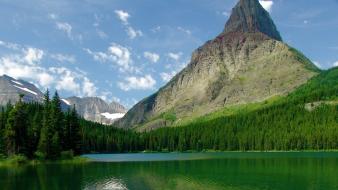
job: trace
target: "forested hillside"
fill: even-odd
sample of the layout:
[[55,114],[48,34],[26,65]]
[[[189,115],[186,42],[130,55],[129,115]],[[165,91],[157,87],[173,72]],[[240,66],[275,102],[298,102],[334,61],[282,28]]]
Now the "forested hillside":
[[196,121],[181,127],[160,129],[143,135],[146,143],[146,149],[156,150],[167,149],[171,151],[176,150],[201,150],[205,149],[224,150],[287,150],[338,149],[338,143],[338,67],[322,73],[285,98],[279,99],[271,105],[267,106],[263,103],[254,110],[250,109],[250,105],[230,116],[219,116],[215,117],[213,114],[200,118]]
[[49,159],[55,159],[59,158],[62,152],[67,151],[79,154],[82,152],[82,144],[81,129],[79,123],[79,118],[74,108],[64,113],[61,110],[61,105],[60,98],[56,92],[52,100],[50,100],[48,90],[45,95],[43,105],[36,103],[23,103],[21,96],[19,101],[14,105],[9,104],[2,109],[0,116],[0,153],[9,156],[19,154],[27,156],[28,158]]
[[[322,72],[322,73],[286,97],[279,98],[271,103],[268,101],[261,103],[247,105],[238,107],[231,115],[231,110],[220,111],[198,119],[191,123],[176,127],[159,129],[154,131],[141,133],[137,135],[133,132],[122,132],[119,130],[107,127],[103,128],[97,127],[90,127],[88,129],[92,135],[86,137],[86,146],[87,150],[118,152],[122,150],[146,150],[159,151],[214,150],[310,150],[337,149],[338,147],[338,79],[338,68]],[[123,146],[119,142],[124,142]],[[97,136],[93,134],[101,134]]]
[[30,158],[49,159],[56,159],[67,151],[77,154],[95,152],[128,152],[149,150],[154,151],[182,151],[193,150],[197,151],[208,150],[247,150],[323,150],[338,149],[338,68],[322,72],[322,73],[286,97],[278,99],[272,102],[264,102],[240,107],[233,114],[229,114],[229,109],[225,112],[220,111],[200,118],[193,122],[180,126],[159,129],[154,131],[139,133],[129,130],[124,130],[87,121],[79,117],[74,108],[65,112],[61,112],[60,101],[57,92],[50,101],[48,92],[46,93],[44,104],[26,104],[20,101],[13,106],[9,104],[2,109],[0,116],[0,154],[8,155],[23,154]]

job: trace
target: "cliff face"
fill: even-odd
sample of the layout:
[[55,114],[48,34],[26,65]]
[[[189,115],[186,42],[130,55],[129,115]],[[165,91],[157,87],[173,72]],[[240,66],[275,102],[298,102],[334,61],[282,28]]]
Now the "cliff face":
[[[263,101],[271,97],[279,95],[285,95],[304,83],[318,73],[319,70],[301,53],[282,42],[282,39],[267,11],[264,10],[257,0],[241,0],[234,9],[222,33],[214,39],[205,43],[202,47],[199,48],[193,53],[190,64],[178,74],[166,85],[153,95],[143,100],[136,105],[119,121],[118,126],[123,127],[131,127],[145,125],[147,130],[170,125],[187,117],[197,117],[217,110],[227,106]],[[166,119],[168,114],[175,119]]]
[[269,14],[260,4],[257,0],[240,0],[240,2],[233,8],[232,13],[228,21],[225,26],[224,33],[225,34],[234,32],[251,33],[259,32],[264,34],[275,40],[282,41],[282,38],[279,33],[276,27]]
[[88,120],[100,123],[106,124],[110,124],[114,123],[117,119],[119,119],[125,114],[127,110],[121,105],[115,102],[113,102],[109,104],[103,100],[99,98],[95,97],[86,97],[82,98],[76,97],[71,97],[63,100],[68,103],[70,106],[75,105],[75,107],[78,113],[83,117]]
[[4,76],[0,76],[0,105],[3,106],[10,102],[12,104],[13,104],[19,101],[19,95],[22,94],[24,95],[23,100],[25,102],[42,102],[44,96],[42,92],[34,85],[23,80],[18,80],[6,75],[2,75]]

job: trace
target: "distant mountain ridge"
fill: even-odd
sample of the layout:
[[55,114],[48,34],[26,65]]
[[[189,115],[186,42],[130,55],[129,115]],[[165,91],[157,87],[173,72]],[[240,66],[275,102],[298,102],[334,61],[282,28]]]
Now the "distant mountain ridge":
[[193,52],[190,63],[168,83],[157,92],[149,97],[144,99],[137,104],[118,122],[118,126],[124,128],[142,127],[147,130],[171,125],[186,119],[202,116],[228,106],[260,102],[275,96],[284,96],[309,80],[321,71],[300,52],[285,44],[269,14],[261,5],[258,0],[240,0],[233,10],[231,15],[222,33]]
[[[65,111],[71,106],[75,105],[77,112],[83,117],[88,120],[105,124],[111,124],[118,119],[124,116],[127,110],[121,105],[119,103],[113,102],[109,104],[103,100],[99,98],[95,97],[87,97],[83,98],[73,97],[61,99],[61,108]],[[23,101],[28,103],[31,102],[37,102],[42,103],[44,99],[44,95],[35,85],[23,80],[18,80],[6,75],[2,75],[4,76],[0,76],[0,105],[4,106],[8,103],[14,104],[19,101],[19,95],[24,94]]]
[[44,96],[42,92],[34,85],[23,80],[17,80],[9,76],[5,75],[1,76],[0,77],[0,105],[6,105],[8,102],[15,103],[19,100],[19,94],[24,94],[23,101],[28,102],[42,102]]
[[66,102],[70,105],[75,105],[76,110],[78,110],[78,113],[86,119],[92,121],[93,121],[105,124],[111,124],[118,119],[122,118],[127,111],[126,108],[116,102],[112,102],[109,104],[100,98],[96,97],[86,97],[82,98],[76,97],[70,97],[62,100]]

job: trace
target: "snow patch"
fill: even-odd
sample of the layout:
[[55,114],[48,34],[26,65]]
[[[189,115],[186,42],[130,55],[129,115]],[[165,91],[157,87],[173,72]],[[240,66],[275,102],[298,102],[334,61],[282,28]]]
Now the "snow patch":
[[20,87],[15,85],[12,85],[15,87],[24,91],[28,92],[37,96],[39,94],[27,88]]
[[10,81],[21,86],[23,86],[23,84],[17,81],[13,80]]
[[70,102],[65,99],[61,99],[63,102],[70,106],[71,105]]
[[112,114],[107,112],[105,113],[101,113],[101,115],[108,119],[113,120],[119,119],[123,117],[124,117],[125,113],[114,113]]

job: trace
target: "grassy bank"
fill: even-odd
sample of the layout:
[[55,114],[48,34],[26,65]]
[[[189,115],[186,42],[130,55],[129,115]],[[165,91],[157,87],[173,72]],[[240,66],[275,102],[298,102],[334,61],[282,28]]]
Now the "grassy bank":
[[16,155],[6,158],[2,157],[1,159],[0,157],[0,167],[8,167],[25,166],[30,165],[49,164],[84,164],[90,162],[90,159],[78,156],[70,158],[65,159],[53,160],[37,160],[35,159],[31,160],[26,157],[22,155]]

